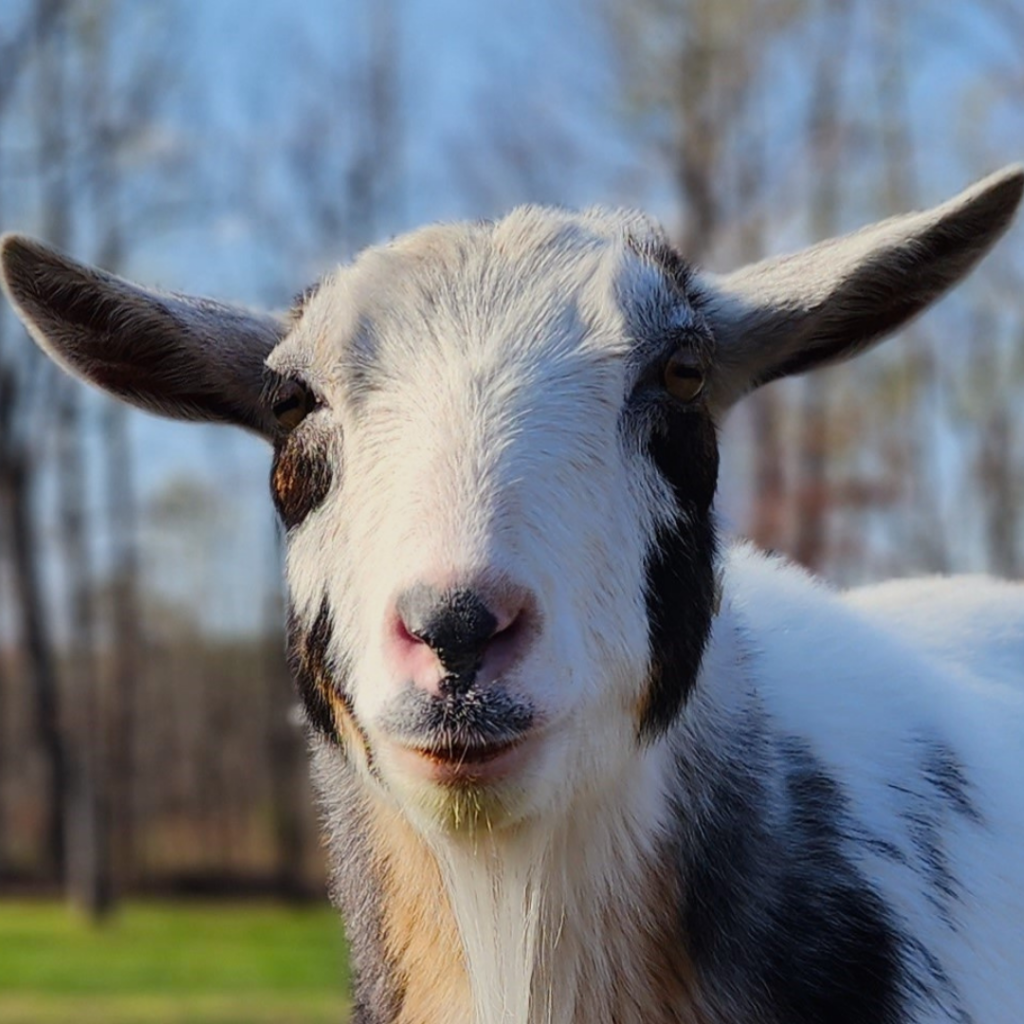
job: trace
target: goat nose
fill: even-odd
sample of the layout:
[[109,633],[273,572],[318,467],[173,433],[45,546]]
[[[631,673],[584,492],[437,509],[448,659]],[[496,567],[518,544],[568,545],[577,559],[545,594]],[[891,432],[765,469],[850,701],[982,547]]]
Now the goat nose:
[[428,648],[441,669],[440,677],[424,668],[421,659],[408,650],[406,659],[413,683],[446,692],[465,690],[472,684],[483,667],[488,674],[499,672],[510,664],[521,645],[526,603],[519,593],[487,598],[471,588],[440,589],[426,584],[417,584],[400,594],[395,605],[399,633],[404,635],[405,647]]
[[399,596],[396,608],[406,630],[414,638],[427,645],[435,654],[447,672],[461,676],[475,671],[492,636],[498,631],[499,623],[497,618],[478,595],[471,590],[457,589],[439,592],[426,585],[418,585]]

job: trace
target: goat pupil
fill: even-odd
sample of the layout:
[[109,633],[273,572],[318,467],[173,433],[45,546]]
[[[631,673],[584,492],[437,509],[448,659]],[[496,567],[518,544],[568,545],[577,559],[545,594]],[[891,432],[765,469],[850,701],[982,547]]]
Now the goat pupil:
[[666,388],[673,396],[682,401],[692,401],[700,395],[704,386],[704,376],[700,369],[688,364],[678,357],[674,357],[668,363],[665,369],[664,379]]
[[289,389],[289,393],[284,397],[274,404],[272,411],[281,426],[287,429],[292,429],[298,425],[310,409],[309,392],[299,384],[293,384]]

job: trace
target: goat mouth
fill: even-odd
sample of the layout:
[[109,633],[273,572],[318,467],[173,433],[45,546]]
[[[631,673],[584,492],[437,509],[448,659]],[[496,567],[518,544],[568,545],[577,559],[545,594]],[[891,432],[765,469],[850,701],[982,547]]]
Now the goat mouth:
[[518,763],[526,737],[521,736],[506,740],[468,745],[464,743],[422,746],[406,746],[400,749],[400,758],[414,774],[444,785],[475,785],[498,781],[502,777],[513,771]]
[[522,737],[505,741],[467,746],[456,744],[440,747],[413,747],[414,753],[436,764],[448,766],[456,766],[480,764],[490,761],[515,748],[522,742]]

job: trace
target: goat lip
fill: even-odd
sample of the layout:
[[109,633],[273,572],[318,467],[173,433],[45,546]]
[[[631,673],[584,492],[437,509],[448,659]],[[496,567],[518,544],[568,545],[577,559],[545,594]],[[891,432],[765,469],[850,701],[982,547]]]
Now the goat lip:
[[456,766],[479,764],[488,762],[519,745],[521,738],[497,743],[471,746],[419,747],[412,748],[415,754],[437,764]]
[[521,752],[526,737],[518,737],[504,742],[468,746],[452,745],[423,747],[419,746],[404,747],[401,751],[402,759],[416,774],[443,784],[470,784],[494,781],[513,770]]

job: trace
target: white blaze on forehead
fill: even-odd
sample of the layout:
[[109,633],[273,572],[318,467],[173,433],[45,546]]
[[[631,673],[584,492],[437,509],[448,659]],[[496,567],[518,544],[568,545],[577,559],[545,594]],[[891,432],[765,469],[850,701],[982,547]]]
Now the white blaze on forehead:
[[[621,319],[609,307],[609,252],[587,253],[588,274],[556,281],[540,259],[524,274],[490,245],[453,279],[424,285],[398,317],[393,306],[367,324],[363,342],[372,353],[362,404],[347,452],[354,477],[363,481],[368,515],[361,521],[370,533],[385,528],[403,557],[406,582],[496,569],[517,576],[516,554],[538,534],[558,534],[572,509],[558,507],[558,492],[579,491],[583,473],[593,488],[603,485],[616,455],[615,426],[624,390]],[[475,278],[477,291],[467,294]]]

